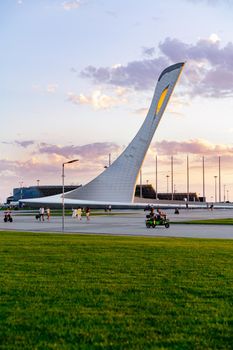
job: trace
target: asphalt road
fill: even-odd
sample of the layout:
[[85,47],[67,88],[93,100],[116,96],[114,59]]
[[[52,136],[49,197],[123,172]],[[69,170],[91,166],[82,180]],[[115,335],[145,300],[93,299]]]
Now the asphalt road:
[[[189,225],[179,224],[179,221],[200,219],[223,218],[233,218],[233,210],[229,209],[223,210],[217,210],[212,211],[195,209],[196,210],[182,210],[179,215],[175,215],[173,211],[167,211],[169,219],[177,224],[171,224],[170,228],[159,227],[147,229],[145,226],[145,212],[140,210],[134,211],[117,211],[118,215],[113,215],[109,214],[101,216],[91,216],[89,223],[84,216],[81,221],[68,217],[65,218],[65,233],[101,234],[105,234],[133,236],[147,236],[154,237],[158,236],[171,237],[218,238],[233,239],[233,225]],[[34,215],[19,216],[19,213],[13,213],[13,223],[3,221],[3,213],[0,214],[0,230],[11,230],[24,231],[39,232],[62,233],[62,218],[57,216],[53,216],[53,212],[49,223],[45,218],[44,222],[37,221]]]

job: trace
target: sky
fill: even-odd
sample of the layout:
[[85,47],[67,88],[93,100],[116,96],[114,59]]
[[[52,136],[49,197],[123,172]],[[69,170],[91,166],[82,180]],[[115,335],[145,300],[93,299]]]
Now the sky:
[[215,196],[215,178],[218,174],[218,161],[221,156],[221,199],[233,200],[233,125],[232,121],[233,107],[233,0],[65,0],[5,0],[0,2],[0,179],[0,202],[5,202],[7,196],[11,195],[14,187],[37,185],[61,185],[61,168],[64,161],[78,158],[79,162],[65,167],[65,183],[77,185],[86,183],[103,171],[110,154],[113,162],[134,137],[144,120],[152,98],[156,82],[162,70],[173,63],[186,62],[184,69],[153,139],[142,168],[143,183],[149,183],[155,186],[155,156],[158,160],[158,192],[165,192],[171,189],[171,155],[174,160],[174,176],[175,192],[186,192],[186,159],[188,154],[190,169],[190,191],[202,195],[202,157],[205,156],[206,196],[211,202]]

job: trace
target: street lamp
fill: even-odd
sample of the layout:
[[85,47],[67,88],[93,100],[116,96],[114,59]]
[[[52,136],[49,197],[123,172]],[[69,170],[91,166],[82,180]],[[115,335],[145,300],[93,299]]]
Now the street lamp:
[[66,164],[69,164],[79,161],[79,159],[73,159],[75,160],[71,160],[63,163],[62,166],[62,230],[64,233],[64,223],[65,211],[64,194],[64,177],[65,179],[64,169]]
[[169,175],[166,175],[167,181],[167,195],[169,191]]
[[215,179],[215,204],[217,201],[217,177],[219,177],[215,175],[214,177]]

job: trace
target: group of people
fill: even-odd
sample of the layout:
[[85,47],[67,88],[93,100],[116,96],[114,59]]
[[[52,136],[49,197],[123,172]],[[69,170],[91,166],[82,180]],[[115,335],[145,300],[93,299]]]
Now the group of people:
[[78,209],[72,209],[72,218],[77,218],[80,222],[82,219],[82,212],[84,212],[86,216],[86,220],[89,221],[90,219],[90,209],[91,208],[87,207],[83,209],[80,207],[76,208]]
[[44,221],[45,214],[47,218],[47,221],[51,221],[50,220],[51,213],[50,208],[46,208],[46,211],[44,207],[42,207],[39,209],[39,213],[37,217],[40,221]]
[[150,217],[156,220],[158,220],[162,219],[166,220],[167,217],[165,212],[161,211],[162,210],[158,208],[156,212],[155,211],[154,207],[151,207],[150,210]]

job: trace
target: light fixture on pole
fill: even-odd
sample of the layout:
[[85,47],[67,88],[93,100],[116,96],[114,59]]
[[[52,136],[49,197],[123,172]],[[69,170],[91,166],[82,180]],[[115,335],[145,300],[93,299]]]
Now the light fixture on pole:
[[216,175],[214,176],[215,180],[215,204],[217,201],[217,177],[219,176]]
[[64,233],[64,224],[65,210],[64,193],[64,180],[65,176],[64,169],[66,164],[69,164],[79,161],[79,159],[73,159],[75,160],[71,160],[63,163],[62,166],[62,230]]

